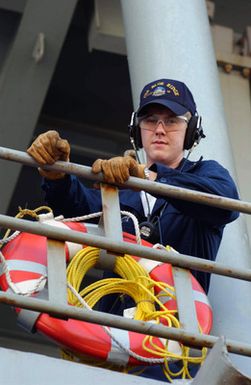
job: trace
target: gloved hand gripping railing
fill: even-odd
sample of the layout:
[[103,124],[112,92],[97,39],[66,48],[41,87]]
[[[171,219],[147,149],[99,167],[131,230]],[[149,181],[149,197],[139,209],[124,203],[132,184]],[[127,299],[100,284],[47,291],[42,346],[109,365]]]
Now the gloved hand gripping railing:
[[[229,210],[237,211],[248,214],[251,214],[251,203],[223,197],[212,194],[204,193],[192,190],[161,183],[151,181],[130,176],[128,181],[124,183],[124,187],[127,187],[146,191],[150,193],[156,193],[160,195],[166,196],[197,203],[204,204],[209,206],[221,208]],[[52,165],[43,166],[44,169],[57,171],[67,173],[98,182],[103,182],[103,178],[102,174],[93,174],[91,171],[91,167],[81,165],[69,162],[57,161]],[[33,167],[38,167],[39,165],[28,155],[24,152],[2,147],[0,147],[0,159],[4,159],[24,164]]]

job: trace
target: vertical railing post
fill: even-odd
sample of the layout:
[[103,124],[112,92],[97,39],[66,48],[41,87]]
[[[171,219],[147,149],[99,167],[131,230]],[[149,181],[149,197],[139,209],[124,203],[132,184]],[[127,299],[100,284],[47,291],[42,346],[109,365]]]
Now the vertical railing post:
[[184,269],[177,267],[172,266],[172,269],[175,287],[177,304],[179,319],[182,328],[187,331],[197,333],[199,332],[198,322],[197,319],[192,286],[191,277],[189,270]]
[[[118,192],[118,188],[102,183],[100,186],[101,190],[103,215],[102,218],[102,224],[104,235],[105,236],[113,240],[121,241],[123,240],[121,220],[119,199]],[[105,250],[101,250],[97,267],[105,269],[113,270],[115,262],[116,256],[112,254]]]
[[48,239],[47,244],[47,257],[48,279],[48,284],[49,294],[48,292],[49,299],[52,303],[54,302],[58,304],[67,305],[67,290],[66,269],[66,265],[65,246],[64,242],[59,241],[50,239]]

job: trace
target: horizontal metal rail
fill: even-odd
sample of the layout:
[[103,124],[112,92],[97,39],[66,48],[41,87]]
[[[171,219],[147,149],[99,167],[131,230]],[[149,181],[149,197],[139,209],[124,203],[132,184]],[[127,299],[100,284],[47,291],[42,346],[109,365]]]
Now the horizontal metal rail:
[[[10,217],[0,214],[0,225],[4,227],[40,235],[61,241],[69,241],[92,246],[122,255],[125,253],[166,263],[170,263],[174,266],[202,271],[245,280],[251,282],[251,270],[233,267],[187,255],[177,253],[160,249],[154,249],[101,236],[56,228],[48,225]],[[62,318],[72,318],[80,320],[150,335],[180,341],[188,346],[197,347],[207,347],[212,348],[219,338],[211,335],[203,335],[182,329],[171,328],[146,322],[127,319],[123,317],[95,311],[90,311],[67,305],[63,302],[58,304],[51,300],[46,301],[31,297],[26,297],[0,291],[0,302],[27,309],[43,312]],[[199,192],[159,183],[143,180],[138,178],[130,177],[124,186],[157,194],[230,210],[236,210],[244,213],[251,214],[251,203]],[[68,162],[57,162],[52,166],[45,166],[44,169],[60,171],[96,181],[103,182],[103,174],[95,175],[91,172],[91,168]],[[0,147],[0,158],[17,162],[34,167],[39,166],[30,156],[23,152]],[[227,339],[226,344],[229,352],[243,355],[251,356],[251,345],[238,341]]]
[[[215,336],[193,333],[184,330],[166,326],[159,324],[155,324],[147,322],[129,319],[124,317],[96,311],[90,311],[82,308],[74,307],[69,305],[57,304],[31,297],[25,297],[4,292],[0,292],[0,303],[6,303],[13,306],[20,307],[50,314],[51,316],[55,316],[63,318],[73,318],[79,320],[126,330],[134,331],[143,334],[180,341],[188,346],[197,347],[204,347],[212,348],[219,338]],[[229,352],[230,352],[242,355],[251,356],[251,345],[243,342],[239,342],[231,339],[226,339],[226,344]]]
[[[144,190],[150,193],[161,195],[206,205],[244,213],[251,214],[251,203],[247,202],[219,196],[212,194],[204,193],[192,190],[161,183],[146,180],[134,177],[130,177],[128,181],[124,183],[123,187],[131,187],[129,188]],[[103,177],[101,173],[97,175],[93,174],[90,167],[68,162],[59,161],[52,165],[43,166],[44,169],[58,171],[88,179],[101,182],[103,181]],[[29,155],[24,152],[2,147],[0,147],[0,158],[11,161],[22,163],[22,164],[34,167],[38,167],[38,165]]]
[[107,250],[110,252],[116,253],[124,255],[125,253],[145,258],[172,264],[174,266],[197,270],[241,279],[247,281],[251,281],[251,269],[244,269],[214,262],[183,254],[179,254],[176,252],[168,251],[160,249],[155,249],[131,243],[115,241],[105,237],[92,234],[83,233],[78,231],[70,231],[52,226],[22,219],[19,219],[4,215],[0,215],[0,225],[6,228],[42,235],[54,239],[65,241],[69,241],[81,244],[85,244]]

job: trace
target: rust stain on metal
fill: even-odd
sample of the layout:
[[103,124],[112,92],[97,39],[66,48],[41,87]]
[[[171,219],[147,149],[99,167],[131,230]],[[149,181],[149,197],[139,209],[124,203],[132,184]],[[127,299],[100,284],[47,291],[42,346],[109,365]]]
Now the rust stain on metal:
[[102,184],[104,189],[110,194],[116,194],[116,187],[115,187],[111,185],[105,184],[106,183]]

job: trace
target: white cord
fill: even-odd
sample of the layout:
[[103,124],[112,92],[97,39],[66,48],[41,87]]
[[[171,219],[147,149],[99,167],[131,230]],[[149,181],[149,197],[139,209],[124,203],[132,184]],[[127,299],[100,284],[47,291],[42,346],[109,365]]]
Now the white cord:
[[7,265],[6,261],[1,251],[0,252],[0,258],[2,265],[2,270],[5,275],[8,285],[14,293],[19,294],[20,294],[20,290],[18,289],[16,285],[11,279],[9,269]]
[[8,243],[10,241],[17,237],[20,233],[20,231],[15,231],[13,234],[8,237],[4,239],[0,239],[0,245],[4,245]]
[[165,249],[163,250],[167,251],[165,246],[159,243],[157,243],[153,245],[152,248],[157,249]]
[[96,212],[98,213],[94,213],[82,216],[70,218],[67,218],[61,219],[61,217],[58,218],[60,219],[54,218],[55,220],[59,220],[63,222],[74,222],[85,221],[89,219],[94,219],[92,218],[100,217],[102,214],[102,212]]
[[137,243],[141,245],[141,239],[139,225],[138,221],[135,215],[127,211],[121,211],[121,214],[127,216],[133,221],[135,232],[136,239]]
[[36,285],[34,289],[25,291],[22,292],[12,280],[11,278],[9,269],[5,258],[0,249],[0,258],[2,265],[2,270],[5,275],[9,288],[16,294],[20,294],[26,296],[32,295],[33,294],[38,291],[38,289],[42,281],[46,280],[47,277],[43,275],[38,279]]
[[[101,212],[96,212],[98,213],[94,213],[82,216],[70,218],[66,218],[62,219],[62,217],[54,218],[56,220],[64,222],[75,222],[84,221],[102,216],[103,213]],[[128,217],[132,220],[134,225],[135,235],[137,243],[141,245],[141,241],[139,225],[138,221],[135,215],[127,211],[121,211],[121,214]]]

